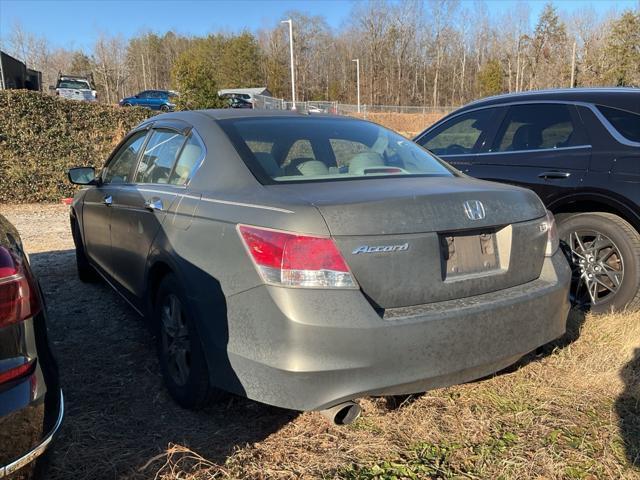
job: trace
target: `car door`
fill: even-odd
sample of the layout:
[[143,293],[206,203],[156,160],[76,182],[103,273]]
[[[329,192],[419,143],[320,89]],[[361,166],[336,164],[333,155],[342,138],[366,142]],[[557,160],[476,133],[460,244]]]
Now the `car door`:
[[159,91],[153,91],[150,93],[149,106],[150,108],[154,110],[159,110],[163,104],[164,102],[163,93]]
[[150,101],[149,94],[150,96],[150,91],[141,91],[136,97],[135,105],[150,108],[149,101]]
[[482,179],[499,181],[526,187],[534,190],[548,206],[556,199],[572,193],[581,183],[590,161],[591,147],[586,130],[574,105],[566,103],[540,102],[513,105],[509,107],[491,144],[483,147],[474,159],[472,175]]
[[113,272],[114,279],[121,285],[136,299],[141,298],[143,292],[146,263],[151,245],[173,203],[180,194],[184,193],[184,188],[172,180],[175,170],[176,162],[183,149],[188,131],[184,125],[155,124],[138,162],[133,183],[119,190],[114,198],[111,226],[111,239],[113,260],[116,267]]
[[147,131],[143,130],[134,133],[127,138],[109,159],[101,173],[97,186],[88,189],[84,197],[83,210],[83,229],[85,246],[87,254],[93,263],[109,275],[112,269],[111,240],[111,217],[114,198],[120,186],[125,185],[131,181],[131,177],[139,155],[146,139]]
[[501,119],[504,108],[484,108],[462,113],[451,118],[438,123],[428,129],[415,140],[420,145],[426,148],[458,169],[466,173],[470,173],[475,153],[486,144]]

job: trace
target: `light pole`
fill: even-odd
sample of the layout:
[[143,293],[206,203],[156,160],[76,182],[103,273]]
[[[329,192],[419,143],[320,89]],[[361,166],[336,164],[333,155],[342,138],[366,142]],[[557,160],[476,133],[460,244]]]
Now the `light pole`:
[[295,86],[294,58],[293,45],[292,19],[281,21],[281,23],[288,23],[289,27],[289,34],[290,52],[291,74],[292,96],[292,101],[293,103],[292,110],[296,110]]
[[361,110],[360,105],[360,74],[359,63],[359,59],[354,59],[351,61],[356,62],[357,74],[357,111],[359,114]]

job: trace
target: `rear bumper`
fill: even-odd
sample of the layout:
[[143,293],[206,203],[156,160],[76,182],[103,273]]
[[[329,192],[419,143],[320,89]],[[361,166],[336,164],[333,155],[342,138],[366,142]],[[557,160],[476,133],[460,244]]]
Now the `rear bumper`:
[[[22,468],[30,464],[43,454],[47,449],[61,426],[64,415],[64,399],[62,391],[60,389],[57,404],[57,416],[53,427],[43,437],[36,446],[32,447],[29,451],[24,453],[19,457],[8,464],[4,466],[0,466],[0,478],[8,477]],[[22,425],[23,429],[28,427]]]
[[[409,394],[480,378],[510,365],[523,355],[564,334],[570,305],[568,298],[570,271],[563,254],[559,253],[545,260],[540,278],[523,285],[479,296],[407,308],[387,310],[382,318],[358,291],[292,289],[261,286],[227,298],[228,331],[218,332],[215,341],[207,334],[203,338],[210,363],[213,383],[261,402],[298,410],[323,409],[343,401],[369,395]],[[226,351],[224,362],[210,357],[222,348]]]

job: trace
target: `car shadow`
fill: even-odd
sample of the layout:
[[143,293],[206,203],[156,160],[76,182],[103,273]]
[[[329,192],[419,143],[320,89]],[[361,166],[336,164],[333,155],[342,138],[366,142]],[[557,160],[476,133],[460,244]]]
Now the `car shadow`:
[[498,373],[505,373],[512,372],[528,364],[542,359],[552,354],[558,350],[563,349],[567,347],[579,339],[583,325],[586,319],[586,311],[580,308],[573,307],[569,312],[567,317],[566,330],[565,334],[553,341],[539,347],[535,350],[526,355],[513,365]]
[[222,401],[195,412],[182,409],[169,396],[163,383],[153,337],[141,317],[105,283],[85,284],[78,280],[73,249],[31,254],[31,261],[42,287],[47,305],[50,340],[59,365],[62,388],[65,395],[66,413],[62,429],[48,456],[47,479],[152,478],[165,465],[167,452],[175,445],[188,449],[210,462],[222,465],[237,447],[261,441],[297,416],[296,412],[272,407],[231,395]]
[[636,348],[632,358],[622,369],[620,373],[624,386],[623,391],[616,401],[615,408],[618,417],[620,431],[624,444],[625,454],[629,463],[636,468],[640,468],[640,348]]

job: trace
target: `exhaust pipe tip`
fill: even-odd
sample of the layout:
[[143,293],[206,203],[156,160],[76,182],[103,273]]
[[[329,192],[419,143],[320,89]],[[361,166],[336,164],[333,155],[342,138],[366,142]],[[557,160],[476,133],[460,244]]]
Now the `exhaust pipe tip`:
[[323,416],[336,425],[347,425],[352,423],[361,415],[361,407],[356,403],[352,401],[347,401],[321,411],[320,412]]

